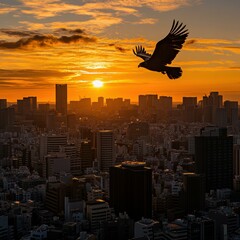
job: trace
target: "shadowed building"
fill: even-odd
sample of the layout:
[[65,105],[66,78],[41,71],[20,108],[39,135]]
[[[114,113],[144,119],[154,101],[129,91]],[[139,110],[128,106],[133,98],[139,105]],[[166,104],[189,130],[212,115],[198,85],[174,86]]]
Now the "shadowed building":
[[109,167],[113,166],[115,162],[114,140],[114,138],[113,131],[109,130],[102,130],[97,132],[97,157],[99,165],[99,169],[102,171],[107,172],[109,171]]
[[187,214],[192,213],[195,211],[203,210],[204,209],[205,197],[205,192],[204,187],[203,178],[201,175],[193,173],[184,173],[183,176],[183,186],[185,202],[185,210]]
[[8,108],[7,107],[7,99],[0,99],[0,109]]
[[152,169],[145,167],[145,162],[135,162],[127,161],[120,164],[110,168],[110,205],[115,208],[116,214],[126,212],[132,219],[137,220],[141,219],[143,217],[148,218],[152,218]]
[[56,110],[57,112],[62,114],[65,115],[67,114],[67,84],[56,84]]
[[233,136],[227,136],[227,129],[225,128],[207,127],[201,130],[201,136],[197,136],[194,138],[195,142],[196,173],[204,175],[204,179],[205,183],[206,191],[214,190],[224,188],[228,188],[232,189],[233,181]]

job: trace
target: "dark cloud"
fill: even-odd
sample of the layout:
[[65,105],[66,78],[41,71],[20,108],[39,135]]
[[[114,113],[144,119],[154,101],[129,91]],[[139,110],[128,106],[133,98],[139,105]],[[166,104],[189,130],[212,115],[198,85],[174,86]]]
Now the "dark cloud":
[[20,31],[9,29],[0,29],[0,32],[5,34],[9,36],[24,37],[28,37],[38,34],[37,32],[29,31]]
[[236,70],[240,70],[240,67],[236,67],[238,66],[234,67],[230,67],[230,69]]
[[60,34],[58,33],[71,34],[85,34],[85,31],[82,29],[71,29],[63,28],[60,28],[54,32],[56,33]]
[[10,79],[14,80],[15,79],[23,79],[26,81],[34,81],[32,80],[38,78],[53,77],[63,77],[71,75],[73,73],[66,72],[62,72],[54,70],[44,70],[26,69],[18,69],[14,70],[6,69],[0,69],[0,83],[4,80]]
[[193,39],[189,39],[191,40],[187,40],[185,44],[186,45],[191,45],[197,42],[197,40]]
[[76,35],[68,36],[63,36],[57,37],[53,35],[36,35],[25,38],[21,38],[21,39],[15,42],[12,42],[0,41],[0,49],[23,49],[29,47],[48,47],[61,43],[65,44],[76,43],[81,41],[87,43],[95,42],[98,40],[94,37],[89,37],[85,35],[75,34]]
[[127,50],[128,52],[128,50],[113,43],[108,45],[110,46],[114,46],[116,50],[121,51],[119,52],[125,53]]

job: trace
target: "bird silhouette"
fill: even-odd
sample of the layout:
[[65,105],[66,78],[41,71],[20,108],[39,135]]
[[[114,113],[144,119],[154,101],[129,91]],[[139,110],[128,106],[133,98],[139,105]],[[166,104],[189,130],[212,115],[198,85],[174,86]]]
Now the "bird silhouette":
[[182,76],[182,69],[179,67],[171,67],[166,64],[171,64],[173,60],[176,56],[182,47],[189,33],[187,29],[184,28],[187,26],[182,24],[184,23],[179,24],[179,22],[174,20],[170,31],[166,37],[157,43],[153,55],[146,52],[145,48],[140,45],[135,47],[135,51],[133,48],[133,53],[137,56],[145,60],[139,64],[138,67],[143,67],[148,69],[148,70],[160,72],[167,75],[170,79],[176,79]]

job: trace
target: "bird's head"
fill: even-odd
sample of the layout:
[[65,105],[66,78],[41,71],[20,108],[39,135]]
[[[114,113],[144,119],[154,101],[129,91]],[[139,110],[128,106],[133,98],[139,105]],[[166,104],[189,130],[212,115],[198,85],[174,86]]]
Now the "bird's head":
[[138,66],[138,68],[141,67],[146,67],[146,62],[141,62]]

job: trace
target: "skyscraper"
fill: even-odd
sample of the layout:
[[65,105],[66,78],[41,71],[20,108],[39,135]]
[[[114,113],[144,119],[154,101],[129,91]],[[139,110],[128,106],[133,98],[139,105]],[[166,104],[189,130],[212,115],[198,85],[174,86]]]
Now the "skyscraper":
[[183,185],[185,205],[185,210],[187,214],[192,213],[195,211],[203,210],[204,206],[205,198],[205,191],[204,187],[203,178],[201,175],[193,173],[184,173],[183,176]]
[[56,84],[56,110],[57,112],[62,114],[65,115],[67,114],[67,84]]
[[143,217],[148,218],[152,218],[152,169],[145,167],[145,162],[135,162],[127,161],[120,164],[110,168],[110,202],[111,206],[115,209],[116,213],[121,213],[126,212],[131,218],[135,220],[139,220]]
[[0,109],[8,108],[7,107],[7,99],[0,99]]
[[87,169],[85,168],[89,168],[93,166],[93,154],[92,145],[91,141],[84,140],[86,141],[82,141],[81,144],[80,156],[81,160],[81,170],[83,171]]
[[48,134],[50,135],[41,135],[40,138],[40,159],[43,160],[45,155],[49,154],[50,153],[56,153],[60,152],[60,146],[67,146],[67,136],[65,135],[59,135],[51,134],[53,135]]
[[97,158],[99,165],[99,169],[102,171],[108,172],[109,171],[109,167],[113,166],[115,162],[114,140],[114,138],[113,131],[109,130],[102,130],[97,132]]
[[227,136],[227,128],[218,128],[210,126],[210,127],[205,127],[201,132],[201,136],[195,136],[195,153],[196,169],[196,173],[205,175],[204,176],[206,191],[214,190],[224,188],[232,188],[233,176],[233,136]]
[[4,129],[8,127],[11,127],[13,125],[15,117],[15,112],[14,108],[10,107],[8,108],[6,108],[0,109],[0,129]]

